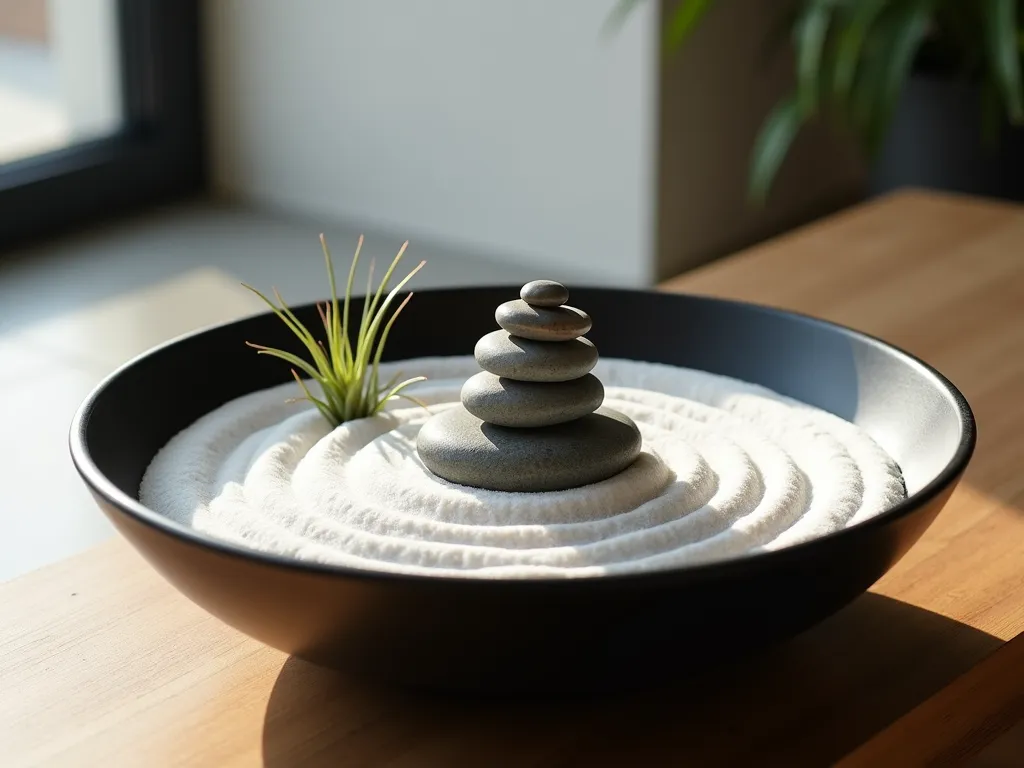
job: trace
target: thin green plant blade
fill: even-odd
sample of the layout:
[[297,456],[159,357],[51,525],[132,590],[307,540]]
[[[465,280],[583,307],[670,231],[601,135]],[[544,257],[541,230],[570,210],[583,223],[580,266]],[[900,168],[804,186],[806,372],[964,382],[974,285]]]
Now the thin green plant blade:
[[666,50],[681,48],[693,33],[705,15],[714,4],[714,0],[680,0],[668,21],[664,33]]
[[366,317],[372,317],[376,319],[377,308],[382,296],[386,290],[394,271],[409,245],[407,240],[401,247],[386,271],[370,305],[366,309]]
[[312,356],[316,365],[322,368],[327,368],[325,359],[312,335],[296,320],[292,320],[289,314],[282,311],[260,292],[250,286],[242,284],[261,298],[304,345]]
[[835,64],[833,70],[833,92],[836,98],[843,100],[848,97],[854,83],[864,44],[872,25],[891,0],[861,0],[852,5],[848,13],[847,20],[842,24],[837,36]]
[[379,389],[384,390],[388,390],[392,388],[398,381],[402,373],[401,371],[394,373],[394,375]]
[[373,341],[376,337],[386,311],[396,296],[404,287],[425,265],[426,261],[422,261],[405,276],[385,298],[379,309],[377,309],[371,322],[366,337],[357,357],[357,364],[363,370],[369,362],[373,345]]
[[280,308],[262,293],[253,287],[243,283],[243,287],[251,291],[267,304],[270,308],[295,335],[300,339],[310,352],[313,357],[315,364],[327,373],[329,368],[327,362],[312,335],[285,305],[278,292],[274,291],[275,296],[282,305]]
[[805,116],[814,114],[818,108],[820,89],[819,80],[826,37],[835,0],[809,0],[797,18],[793,29],[794,43],[796,50],[797,94],[801,111]]
[[298,319],[286,304],[278,291],[274,289],[274,295],[280,305],[281,312],[285,314],[298,330],[295,331],[306,344],[312,355],[316,364],[321,370],[324,378],[331,378],[332,369],[325,353],[312,334]]
[[750,197],[756,204],[763,204],[772,185],[776,175],[804,119],[798,100],[795,94],[779,102],[765,120],[755,142],[753,150],[749,186]]
[[984,16],[986,45],[991,73],[1003,96],[1009,118],[1015,125],[1024,122],[1024,95],[1022,95],[1022,82],[1020,56],[1017,40],[1018,31],[1017,20],[1017,0],[980,0]]
[[374,412],[378,413],[389,400],[397,396],[402,390],[411,385],[426,380],[425,377],[420,376],[408,379],[398,384],[389,391],[377,403]]
[[244,342],[249,346],[257,350],[259,354],[267,355],[281,359],[302,370],[316,380],[320,381],[322,377],[321,373],[308,363],[300,358],[292,354],[282,350],[267,347],[249,342]]
[[242,282],[242,286],[253,293],[262,300],[295,335],[303,340],[303,330],[296,326],[289,317],[278,308],[270,299],[257,289]]
[[[338,320],[339,312],[335,275],[329,249],[326,240],[325,235],[321,233],[320,240],[325,259],[331,299],[328,305],[329,309],[320,312],[327,337],[331,363],[337,376],[340,376],[343,369],[342,350],[340,343],[340,324]],[[317,305],[319,311],[321,305]]]
[[338,422],[328,405],[313,395],[297,372],[293,368],[292,374],[304,393],[306,399],[313,403],[332,426],[337,426]]
[[379,367],[384,349],[391,329],[395,322],[398,316],[409,302],[414,294],[410,292],[394,311],[385,326],[378,341],[371,368],[371,372],[370,381],[367,390],[371,396],[376,397],[379,393],[378,385]]
[[364,241],[364,237],[360,235],[354,255],[351,264],[347,280],[342,321],[340,331],[341,341],[344,346],[343,357],[346,357],[346,367],[351,367],[353,355],[352,353],[349,332],[349,308],[356,270],[359,258]]
[[857,91],[854,96],[854,116],[870,156],[877,154],[885,135],[897,102],[910,72],[912,64],[928,30],[934,0],[906,0],[885,13],[878,23],[870,41],[872,49],[855,87]]
[[643,0],[619,0],[609,13],[602,26],[602,37],[609,38],[618,32],[623,26],[627,18],[632,12]]
[[[423,265],[422,263],[408,275],[386,298],[383,305],[378,309],[378,305],[395,269],[409,245],[409,241],[405,241],[388,267],[372,301],[369,297],[369,290],[362,306],[362,321],[359,325],[359,335],[355,345],[355,358],[352,365],[355,380],[361,383],[365,383],[374,343],[381,321],[381,316],[396,294]],[[373,394],[363,386],[350,388],[346,402],[346,411],[354,412],[365,410],[365,403],[371,401],[367,398]]]
[[359,328],[358,338],[360,343],[362,342],[367,320],[369,316],[372,300],[374,292],[372,288],[372,281],[375,268],[375,260],[371,259],[368,272],[366,291],[364,297],[362,315]]

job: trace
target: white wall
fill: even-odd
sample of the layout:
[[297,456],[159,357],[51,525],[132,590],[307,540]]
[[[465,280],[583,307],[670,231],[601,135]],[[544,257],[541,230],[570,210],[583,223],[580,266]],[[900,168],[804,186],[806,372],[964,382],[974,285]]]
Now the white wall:
[[586,278],[595,283],[644,284],[654,278],[654,159],[657,104],[657,3],[644,3],[617,36],[605,39],[600,30],[615,0],[518,0],[511,2],[463,0],[210,0],[206,5],[214,182],[221,190],[260,203],[321,218],[350,220],[414,239],[421,237],[536,266],[538,276]]

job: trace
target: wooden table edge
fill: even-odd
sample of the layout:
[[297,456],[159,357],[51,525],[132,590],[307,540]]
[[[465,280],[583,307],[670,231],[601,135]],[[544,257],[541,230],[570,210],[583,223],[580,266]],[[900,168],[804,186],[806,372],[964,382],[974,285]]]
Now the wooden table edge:
[[965,760],[978,753],[1024,719],[1024,686],[1021,672],[1024,668],[1024,632],[1002,645],[973,667],[850,753],[837,764],[837,768],[869,768],[881,765],[962,765]]

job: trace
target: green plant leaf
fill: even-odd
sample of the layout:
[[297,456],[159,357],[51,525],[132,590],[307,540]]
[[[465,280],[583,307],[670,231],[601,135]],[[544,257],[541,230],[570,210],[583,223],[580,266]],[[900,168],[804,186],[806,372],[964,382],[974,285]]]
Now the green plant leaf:
[[272,310],[296,336],[300,339],[310,352],[316,364],[322,368],[329,368],[327,362],[312,335],[295,317],[282,301],[279,293],[275,289],[275,295],[282,305],[280,308],[262,293],[249,285],[243,283],[243,286],[254,293],[269,306]]
[[632,12],[643,0],[619,0],[606,18],[602,28],[602,33],[606,38],[611,36],[618,32],[625,23],[626,19]]
[[376,405],[374,412],[378,412],[389,400],[397,396],[405,388],[415,383],[427,380],[421,376],[408,379],[395,386],[380,399]]
[[858,74],[853,101],[853,119],[861,133],[865,148],[870,156],[877,154],[892,118],[898,100],[911,69],[915,57],[927,33],[935,0],[906,0],[890,7],[879,20],[872,32],[865,49],[865,61]]
[[344,346],[343,357],[346,361],[346,366],[351,367],[353,359],[348,321],[349,321],[349,307],[351,295],[353,287],[356,268],[363,244],[364,238],[360,235],[350,268],[346,286],[342,324],[340,332],[342,337],[342,342]]
[[[327,268],[331,300],[327,310],[323,311],[321,315],[327,336],[330,353],[331,361],[335,371],[340,370],[343,366],[342,355],[342,346],[340,342],[341,327],[339,317],[335,275],[331,258],[325,235],[321,233],[320,240]],[[357,254],[353,261],[354,266],[358,257],[358,247]]]
[[321,369],[323,378],[328,381],[333,378],[334,371],[330,364],[327,356],[322,347],[316,340],[312,333],[302,324],[286,304],[278,291],[274,289],[274,294],[280,306],[280,313],[288,318],[292,323],[299,338],[303,340],[309,350],[317,366]]
[[305,398],[315,405],[333,427],[338,426],[338,421],[332,409],[325,403],[317,398],[311,393],[306,385],[297,372],[293,368],[292,372],[293,376],[305,394]]
[[247,346],[257,349],[257,353],[272,356],[281,359],[298,368],[310,376],[318,381],[322,379],[319,371],[305,361],[292,354],[285,351],[251,343],[252,342],[245,342]]
[[375,268],[375,259],[371,259],[368,271],[366,291],[365,290],[362,312],[358,334],[358,342],[361,344],[366,326],[374,293],[372,286],[372,281]]
[[830,20],[835,7],[835,0],[806,0],[793,25],[793,40],[796,52],[797,96],[800,108],[804,115],[814,114],[818,107],[820,90],[819,79],[825,42]]
[[980,0],[984,18],[986,42],[990,69],[993,77],[999,88],[1005,101],[1009,118],[1015,125],[1024,122],[1024,94],[1022,94],[1022,81],[1020,59],[1017,40],[1018,33],[1016,0]]
[[797,96],[793,94],[779,102],[769,114],[762,125],[753,148],[749,187],[750,197],[758,204],[763,204],[778,171],[804,119]]
[[[399,315],[412,298],[414,293],[410,292],[392,314],[390,318],[384,327],[377,345],[371,368],[372,371],[370,379],[369,392],[374,393],[378,393],[378,383],[379,367],[384,349],[391,329]],[[393,382],[390,382],[386,387],[392,386]]]
[[670,50],[681,47],[688,39],[713,4],[715,0],[679,0],[665,27],[665,47]]
[[405,252],[408,246],[408,240],[402,244],[402,245],[385,273],[374,297],[374,300],[370,308],[370,315],[375,312],[382,296],[386,290],[394,271]]
[[862,0],[850,7],[837,35],[835,61],[832,80],[834,96],[841,100],[848,96],[853,85],[865,40],[872,25],[891,0]]
[[[357,356],[356,364],[365,370],[369,362],[373,344],[371,340],[375,339],[380,328],[387,310],[394,298],[426,263],[422,261],[392,289],[379,308],[375,308],[374,314],[366,335],[366,342],[359,349]],[[388,272],[389,276],[393,269],[394,263]]]

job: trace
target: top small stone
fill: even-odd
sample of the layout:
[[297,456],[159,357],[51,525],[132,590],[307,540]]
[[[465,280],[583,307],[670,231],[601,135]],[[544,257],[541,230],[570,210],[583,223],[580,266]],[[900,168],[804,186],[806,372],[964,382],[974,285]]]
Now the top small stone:
[[531,306],[544,307],[555,307],[563,305],[568,301],[569,295],[567,288],[560,283],[548,280],[535,280],[523,286],[520,293],[521,299]]

